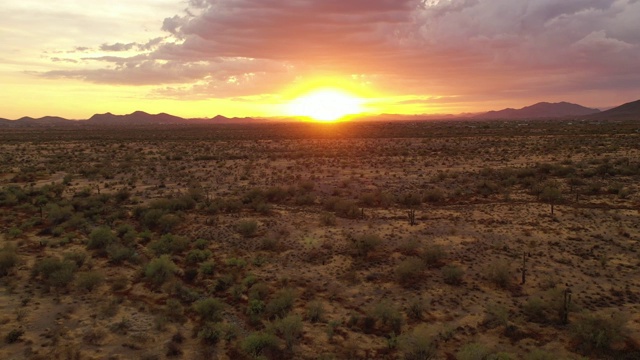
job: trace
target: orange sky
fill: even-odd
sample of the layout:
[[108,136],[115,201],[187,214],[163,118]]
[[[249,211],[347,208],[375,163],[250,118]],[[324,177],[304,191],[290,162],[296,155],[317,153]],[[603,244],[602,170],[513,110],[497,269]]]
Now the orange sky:
[[0,117],[13,119],[24,116],[56,115],[71,118],[87,118],[96,113],[166,112],[185,117],[240,116],[284,116],[292,100],[319,87],[339,88],[361,98],[364,112],[414,114],[474,112],[529,105],[541,101],[568,101],[591,107],[614,106],[640,98],[640,74],[637,63],[640,56],[640,1],[628,0],[474,0],[287,0],[275,1],[253,0],[110,0],[78,1],[5,0],[0,8],[0,67]]

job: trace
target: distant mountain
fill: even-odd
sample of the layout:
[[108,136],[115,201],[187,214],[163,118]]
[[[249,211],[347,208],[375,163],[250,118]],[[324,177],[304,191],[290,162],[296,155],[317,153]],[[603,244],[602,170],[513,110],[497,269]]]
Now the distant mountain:
[[110,113],[102,114],[95,114],[85,122],[91,125],[140,125],[163,124],[177,124],[184,123],[186,119],[164,113],[154,115],[141,111],[137,111],[127,115],[115,115]]
[[601,120],[640,120],[640,100],[630,102],[622,105],[599,113],[591,115],[587,117],[588,119]]
[[490,111],[486,113],[475,116],[475,118],[484,119],[522,119],[545,118],[556,118],[576,116],[581,116],[599,113],[601,110],[588,108],[580,105],[565,102],[555,103],[542,102],[519,109],[509,108],[497,111]]

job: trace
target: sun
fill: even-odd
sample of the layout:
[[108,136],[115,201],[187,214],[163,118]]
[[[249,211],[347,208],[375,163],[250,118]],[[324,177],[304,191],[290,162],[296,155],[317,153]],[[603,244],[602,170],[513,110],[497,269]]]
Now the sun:
[[330,122],[336,121],[346,116],[361,113],[363,110],[363,99],[357,97],[345,91],[334,89],[319,89],[306,94],[291,101],[288,106],[288,114],[295,116],[306,116],[318,121]]

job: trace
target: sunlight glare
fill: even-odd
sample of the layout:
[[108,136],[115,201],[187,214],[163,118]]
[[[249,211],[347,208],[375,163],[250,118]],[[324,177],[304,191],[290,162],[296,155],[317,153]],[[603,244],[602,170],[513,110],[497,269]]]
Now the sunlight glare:
[[363,110],[362,106],[363,100],[344,91],[332,89],[325,89],[315,91],[294,99],[289,105],[288,111],[290,115],[297,116],[306,116],[318,121],[336,121],[346,116],[361,113]]

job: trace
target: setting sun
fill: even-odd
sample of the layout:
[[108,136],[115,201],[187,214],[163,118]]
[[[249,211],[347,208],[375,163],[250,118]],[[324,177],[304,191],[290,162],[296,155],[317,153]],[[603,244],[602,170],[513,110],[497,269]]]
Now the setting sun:
[[343,91],[332,89],[325,89],[315,91],[294,99],[288,106],[289,115],[309,117],[319,121],[335,121],[346,116],[361,113],[363,110],[362,106],[363,100],[355,96]]

